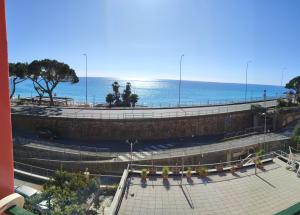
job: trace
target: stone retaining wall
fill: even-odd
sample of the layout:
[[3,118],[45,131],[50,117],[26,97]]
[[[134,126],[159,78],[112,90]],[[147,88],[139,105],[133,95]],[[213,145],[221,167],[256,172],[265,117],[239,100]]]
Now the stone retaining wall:
[[[197,154],[181,157],[183,156],[172,157],[161,159],[150,160],[134,161],[133,163],[148,165],[152,165],[152,161],[156,165],[164,165],[169,166],[179,164],[177,165],[181,165],[182,159],[183,157],[185,165],[193,165],[214,163],[223,162],[234,160],[238,160],[241,155],[247,156],[248,154],[253,152],[257,148],[263,148],[266,153],[277,150],[286,150],[290,144],[290,142],[286,140],[281,141],[275,141],[263,143],[256,143],[250,146],[237,148],[230,150],[219,151],[202,154]],[[118,173],[118,174],[122,173],[124,169],[126,169],[129,162],[115,161],[73,161],[51,160],[52,161],[41,159],[28,159],[24,157],[20,156],[14,159],[17,161],[50,169],[58,169],[62,168],[69,171],[84,171],[87,167],[91,173],[100,173],[105,174]]]
[[253,126],[253,115],[251,111],[243,111],[227,114],[217,114],[201,116],[179,117],[170,118],[140,119],[112,119],[108,120],[102,119],[85,119],[57,117],[48,117],[12,114],[12,122],[14,129],[30,132],[36,132],[41,128],[49,128],[61,136],[69,138],[96,140],[122,140],[130,138],[136,138],[140,140],[175,138],[198,136],[219,135],[223,134],[225,131],[228,132],[239,131]]

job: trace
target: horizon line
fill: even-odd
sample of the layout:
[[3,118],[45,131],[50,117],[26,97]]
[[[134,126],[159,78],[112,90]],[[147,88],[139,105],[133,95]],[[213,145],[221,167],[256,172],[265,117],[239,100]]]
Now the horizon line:
[[[102,78],[119,80],[136,81],[161,81],[159,80],[166,81],[179,81],[179,79],[175,79],[169,78],[171,79],[164,78],[160,78],[154,79],[156,78],[140,79],[136,79],[122,78],[103,76],[88,76],[88,78]],[[246,83],[236,82],[230,82],[212,81],[207,81],[195,80],[183,79],[180,81],[195,82],[202,82],[209,83],[226,84],[238,84],[242,85],[242,84],[246,85]],[[285,88],[284,84],[283,86],[274,84],[267,84],[251,83],[247,83],[247,85],[255,85],[268,86],[272,86],[281,87]],[[80,78],[87,78],[84,76],[77,76]]]

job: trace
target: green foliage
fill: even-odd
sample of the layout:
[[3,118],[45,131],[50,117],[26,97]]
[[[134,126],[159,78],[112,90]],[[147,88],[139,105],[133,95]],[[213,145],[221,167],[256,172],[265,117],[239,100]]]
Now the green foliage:
[[119,90],[120,86],[118,82],[116,80],[112,85],[113,90],[114,94],[114,97],[115,105],[119,106],[121,102],[120,98],[120,94]]
[[259,148],[257,148],[255,153],[256,157],[260,157],[261,156],[265,154],[263,153],[265,153],[263,149]]
[[15,92],[16,86],[18,84],[26,80],[27,79],[28,71],[28,65],[27,63],[23,63],[17,62],[19,63],[10,63],[9,66],[9,75],[11,79],[11,91],[10,98],[12,98]]
[[131,83],[129,82],[127,82],[124,90],[122,94],[123,105],[129,107],[131,102],[130,97],[131,99]]
[[199,176],[206,176],[208,172],[208,169],[205,167],[200,167],[196,169],[196,171]]
[[279,107],[288,107],[289,105],[287,101],[285,99],[279,98],[278,100],[277,98],[278,106]]
[[42,60],[36,60],[32,61],[28,67],[28,71],[29,71],[28,77],[33,81],[34,87],[36,90],[38,89],[43,92],[48,94],[50,99],[50,105],[54,105],[53,98],[53,91],[57,86],[59,83],[64,82],[69,82],[73,84],[79,82],[79,79],[76,74],[74,70],[70,68],[67,64],[53,60],[46,59]]
[[109,104],[110,108],[111,106],[114,101],[114,95],[112,93],[108,93],[110,94],[107,94],[106,98],[106,102]]
[[191,175],[192,173],[192,168],[190,167],[188,167],[187,171],[187,175]]
[[47,182],[44,186],[44,190],[41,194],[47,199],[52,202],[49,205],[51,209],[51,214],[63,215],[64,214],[86,214],[87,210],[85,206],[87,200],[92,193],[96,194],[96,200],[98,197],[98,185],[96,181],[92,179],[88,179],[86,176],[81,173],[71,173],[63,171],[57,171],[52,179]]
[[142,169],[141,173],[141,177],[147,177],[148,173],[148,170],[146,169]]
[[253,104],[255,105],[251,105],[251,109],[253,112],[260,113],[264,113],[265,112],[265,108],[258,104]]
[[296,101],[299,102],[298,94],[300,93],[300,76],[298,76],[292,79],[286,84],[285,88],[287,88],[287,89],[295,91]]
[[300,144],[300,124],[297,124],[294,129],[293,131],[292,138],[291,138],[294,143],[299,144]]
[[162,173],[164,176],[168,176],[170,169],[169,171],[169,167],[165,166],[164,168],[163,166]]
[[130,97],[130,102],[133,107],[135,107],[136,103],[138,102],[139,98],[137,94],[131,94]]
[[112,85],[113,90],[113,94],[111,93],[107,94],[106,98],[106,102],[109,104],[110,108],[113,102],[115,106],[123,106],[128,107],[133,106],[134,108],[137,102],[138,102],[139,98],[137,94],[132,94],[131,86],[131,82],[127,82],[124,90],[121,96],[122,97],[122,101],[120,98],[120,94],[119,90],[120,86],[118,82],[115,81]]

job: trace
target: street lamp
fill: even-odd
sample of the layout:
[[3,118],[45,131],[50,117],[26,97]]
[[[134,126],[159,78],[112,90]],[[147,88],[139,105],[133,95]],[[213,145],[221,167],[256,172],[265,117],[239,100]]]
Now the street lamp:
[[179,102],[178,103],[180,107],[181,99],[181,71],[182,59],[184,56],[184,54],[182,54],[180,58],[180,74],[179,89]]
[[284,72],[286,69],[286,67],[284,67],[281,72],[281,88],[283,85],[283,80]]
[[83,55],[85,56],[86,60],[86,97],[85,102],[87,106],[87,54],[84,53]]
[[126,144],[127,142],[130,146],[131,157],[131,161],[130,164],[132,170],[133,153],[133,146],[139,142],[137,140],[129,139],[127,141],[126,139]]
[[246,82],[245,95],[245,103],[247,99],[247,91],[248,85],[247,87],[248,83],[248,69],[249,63],[253,62],[252,61],[248,61],[246,65]]
[[264,90],[264,104],[265,108],[264,119],[264,134],[266,134],[266,126],[267,128],[266,119],[267,112],[266,101],[266,90]]

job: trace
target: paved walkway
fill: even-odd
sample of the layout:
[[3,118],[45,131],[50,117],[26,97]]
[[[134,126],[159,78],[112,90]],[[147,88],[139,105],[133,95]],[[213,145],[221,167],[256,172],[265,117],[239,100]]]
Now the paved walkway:
[[254,144],[272,141],[287,140],[290,138],[291,132],[291,128],[283,132],[277,133],[259,134],[227,141],[220,142],[202,141],[197,141],[190,143],[175,143],[169,142],[156,144],[154,143],[149,143],[141,145],[137,144],[134,148],[132,155],[128,150],[129,148],[127,143],[127,151],[123,152],[117,151],[112,151],[120,145],[124,146],[125,143],[116,144],[111,146],[111,152],[108,152],[106,147],[104,152],[101,148],[81,146],[83,147],[75,146],[73,148],[69,145],[57,144],[50,142],[35,140],[30,140],[22,138],[18,138],[18,142],[27,147],[44,150],[55,151],[59,153],[63,152],[67,155],[69,153],[75,155],[96,156],[109,158],[113,156],[115,161],[123,161],[127,162],[131,160],[144,160],[166,158],[199,154],[203,154],[216,151],[220,151],[249,146]]
[[238,171],[235,176],[230,173],[210,175],[204,179],[192,176],[192,180],[183,179],[183,187],[179,186],[180,182],[180,178],[169,178],[168,182],[163,182],[161,177],[147,179],[147,183],[141,183],[140,177],[133,177],[129,182],[129,188],[125,193],[118,214],[124,215],[147,214],[231,214],[256,214],[271,215],[291,206],[300,201],[300,180],[293,171],[286,170],[285,165],[282,161],[275,159],[274,162],[265,166],[266,171],[259,170],[257,175],[254,174],[254,168],[245,169],[245,171]]
[[187,116],[206,115],[223,113],[227,113],[239,111],[249,110],[253,104],[258,104],[264,106],[266,102],[266,107],[273,107],[277,105],[277,100],[270,100],[272,101],[247,103],[230,105],[213,106],[201,107],[179,108],[143,109],[92,109],[74,108],[52,107],[30,106],[12,106],[12,114],[34,115],[43,116],[59,117],[82,118],[114,119],[157,118],[183,117]]

